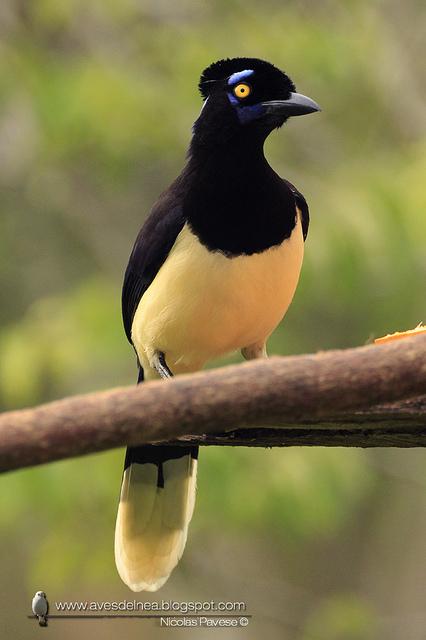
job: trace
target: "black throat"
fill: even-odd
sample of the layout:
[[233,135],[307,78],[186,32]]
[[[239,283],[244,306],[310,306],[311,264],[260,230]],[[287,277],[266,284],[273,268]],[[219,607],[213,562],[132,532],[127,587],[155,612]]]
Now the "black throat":
[[185,183],[183,207],[185,217],[202,244],[212,251],[220,251],[229,257],[259,253],[280,244],[291,235],[296,223],[296,213],[294,196],[288,186],[273,170],[268,163],[263,153],[264,135],[247,135],[249,131],[242,130],[225,142],[221,140],[216,144],[198,140],[195,134],[190,146],[189,161],[182,178]]

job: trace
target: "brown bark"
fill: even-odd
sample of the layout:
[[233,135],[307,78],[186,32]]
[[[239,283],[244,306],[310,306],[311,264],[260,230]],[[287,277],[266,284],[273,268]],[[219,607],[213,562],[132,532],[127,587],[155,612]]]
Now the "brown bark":
[[132,444],[153,443],[180,440],[206,444],[262,446],[287,446],[293,444],[336,446],[426,446],[426,336],[422,335],[392,343],[292,357],[277,357],[142,385],[69,398],[34,408],[0,414],[0,469],[4,471]]

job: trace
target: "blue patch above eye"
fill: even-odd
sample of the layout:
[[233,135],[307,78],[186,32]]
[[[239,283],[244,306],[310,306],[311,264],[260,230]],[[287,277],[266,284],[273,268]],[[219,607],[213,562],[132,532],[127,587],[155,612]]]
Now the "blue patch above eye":
[[254,73],[254,70],[241,70],[243,71],[236,72],[231,75],[228,80],[228,85],[231,85],[237,83],[246,78]]
[[[241,124],[247,124],[265,114],[265,109],[261,104],[249,105],[245,105],[234,95],[232,91],[229,91],[227,95],[232,105],[235,107],[237,115]],[[254,73],[254,70],[247,69],[235,73],[230,76],[227,82],[228,86],[237,84],[250,76]]]

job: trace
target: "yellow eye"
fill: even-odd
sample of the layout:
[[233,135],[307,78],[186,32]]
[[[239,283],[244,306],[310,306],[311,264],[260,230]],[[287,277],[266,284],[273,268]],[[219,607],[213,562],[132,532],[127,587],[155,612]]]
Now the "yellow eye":
[[251,86],[245,83],[239,83],[239,84],[235,86],[233,90],[236,97],[240,99],[243,99],[249,96],[251,92]]

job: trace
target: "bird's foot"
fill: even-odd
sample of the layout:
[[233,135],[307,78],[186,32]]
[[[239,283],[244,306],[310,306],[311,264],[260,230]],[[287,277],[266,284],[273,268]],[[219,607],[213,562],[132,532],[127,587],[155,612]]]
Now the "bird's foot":
[[173,377],[173,374],[169,368],[167,364],[165,359],[165,355],[163,352],[157,351],[154,355],[152,362],[153,366],[161,378],[169,378]]
[[266,345],[264,341],[259,343],[255,343],[246,347],[241,350],[243,357],[247,360],[262,358],[266,358],[267,356]]

